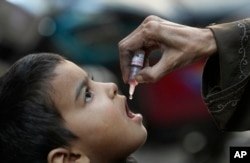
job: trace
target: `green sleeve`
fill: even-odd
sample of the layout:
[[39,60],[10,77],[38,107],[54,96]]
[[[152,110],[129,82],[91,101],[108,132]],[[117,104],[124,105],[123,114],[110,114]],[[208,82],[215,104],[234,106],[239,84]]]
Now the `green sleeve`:
[[249,81],[250,69],[250,19],[246,19],[229,23],[208,26],[214,34],[218,50],[216,55],[214,55],[208,59],[204,68],[202,80],[202,92],[203,98],[212,116],[220,128],[227,131],[244,131],[250,129],[250,85]]

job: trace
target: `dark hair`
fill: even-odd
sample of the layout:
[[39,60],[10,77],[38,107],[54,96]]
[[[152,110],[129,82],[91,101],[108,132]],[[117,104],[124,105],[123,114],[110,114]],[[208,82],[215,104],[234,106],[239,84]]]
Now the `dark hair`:
[[63,126],[63,120],[54,105],[50,95],[53,90],[52,86],[50,84],[50,80],[52,80],[55,75],[53,71],[58,64],[64,61],[64,58],[56,54],[44,53],[37,54],[28,55],[17,61],[0,79],[0,158],[2,163],[15,163],[19,162],[26,163],[46,163],[48,153],[53,149],[58,147],[67,146],[69,141],[76,138],[74,135]]

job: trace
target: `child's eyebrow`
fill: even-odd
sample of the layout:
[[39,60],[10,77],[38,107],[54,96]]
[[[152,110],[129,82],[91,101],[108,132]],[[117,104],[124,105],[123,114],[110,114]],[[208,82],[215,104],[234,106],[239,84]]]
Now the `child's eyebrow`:
[[84,79],[83,80],[77,87],[76,92],[75,101],[77,101],[77,100],[80,95],[81,91],[83,88],[84,87],[86,87],[88,83],[88,81],[86,78]]

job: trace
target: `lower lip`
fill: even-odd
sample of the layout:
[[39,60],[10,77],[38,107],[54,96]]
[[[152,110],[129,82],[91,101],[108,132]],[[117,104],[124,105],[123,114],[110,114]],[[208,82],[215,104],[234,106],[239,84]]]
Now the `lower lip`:
[[135,114],[135,116],[131,119],[137,121],[138,122],[142,122],[143,118],[141,114]]
[[131,110],[129,114],[131,114],[127,116],[134,121],[141,122],[143,119],[142,115],[137,113],[138,114],[132,113]]

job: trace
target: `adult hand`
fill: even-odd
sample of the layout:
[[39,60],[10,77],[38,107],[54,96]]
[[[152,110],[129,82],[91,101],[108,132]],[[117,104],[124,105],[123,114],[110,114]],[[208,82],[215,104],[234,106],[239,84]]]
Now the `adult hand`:
[[[143,49],[145,52],[145,61],[144,68],[140,71],[136,77],[137,82],[141,83],[146,82],[153,82],[157,81],[165,75],[170,72],[174,70],[185,66],[193,63],[205,57],[207,57],[213,54],[217,51],[215,40],[213,34],[211,30],[207,28],[197,28],[179,24],[168,21],[156,16],[148,16],[132,33],[119,42],[120,64],[124,82],[127,84],[130,70],[130,63],[134,52],[139,49]],[[160,60],[154,65],[150,67],[148,57],[152,51],[157,49],[160,49],[162,53]]]

